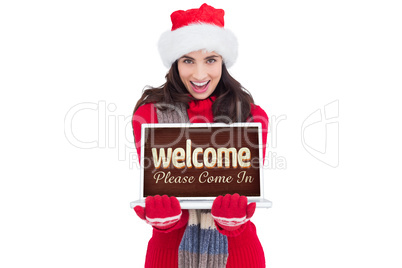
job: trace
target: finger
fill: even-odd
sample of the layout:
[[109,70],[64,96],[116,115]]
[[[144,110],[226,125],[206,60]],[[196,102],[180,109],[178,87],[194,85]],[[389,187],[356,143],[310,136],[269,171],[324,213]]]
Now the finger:
[[249,219],[252,217],[255,211],[256,207],[256,203],[254,202],[252,203],[250,203],[247,207],[246,214],[246,218]]
[[221,196],[216,197],[213,203],[213,207],[218,208],[220,208],[222,204],[222,202],[223,196],[219,195]]
[[231,198],[230,204],[229,206],[233,208],[237,208],[239,207],[240,195],[236,193],[232,195]]
[[167,195],[163,195],[161,198],[162,207],[167,210],[170,209],[171,209],[171,204],[170,199]]
[[240,211],[245,212],[247,207],[247,197],[245,196],[240,196],[239,199],[239,204],[238,206]]
[[147,208],[151,208],[151,209],[155,207],[155,201],[153,196],[148,196],[146,199],[145,203],[146,203],[145,207]]
[[162,197],[159,195],[155,195],[154,198],[154,207],[157,208],[161,208],[163,207],[162,202]]
[[221,196],[216,197],[213,203],[211,210],[211,214],[214,215],[218,215],[221,207],[223,196],[219,195]]
[[179,212],[181,211],[181,207],[179,202],[177,198],[173,196],[171,196],[170,199],[171,207],[174,212]]
[[222,202],[221,208],[228,208],[230,205],[231,199],[231,195],[229,194],[227,194],[223,197]]
[[135,206],[134,209],[135,213],[136,211],[137,216],[143,220],[146,220],[145,215],[145,208],[140,206]]

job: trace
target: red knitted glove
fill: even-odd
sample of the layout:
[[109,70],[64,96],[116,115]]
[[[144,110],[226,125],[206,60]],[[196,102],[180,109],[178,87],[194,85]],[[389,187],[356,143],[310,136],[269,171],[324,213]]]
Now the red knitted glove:
[[247,197],[236,194],[232,195],[228,194],[224,196],[219,196],[214,200],[211,213],[216,223],[222,228],[228,231],[233,231],[237,229],[251,218],[255,211],[256,206],[255,202],[247,205]]
[[172,227],[180,220],[182,213],[179,201],[173,196],[169,198],[166,194],[162,196],[157,195],[155,196],[148,196],[145,201],[145,208],[140,206],[133,207],[136,213],[142,220],[145,220],[149,224],[150,224],[154,227],[160,229],[167,229]]

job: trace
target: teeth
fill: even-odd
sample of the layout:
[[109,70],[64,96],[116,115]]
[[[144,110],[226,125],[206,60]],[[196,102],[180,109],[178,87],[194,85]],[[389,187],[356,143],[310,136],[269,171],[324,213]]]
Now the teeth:
[[201,86],[207,85],[206,84],[210,81],[207,81],[203,83],[192,82],[193,84],[200,87]]

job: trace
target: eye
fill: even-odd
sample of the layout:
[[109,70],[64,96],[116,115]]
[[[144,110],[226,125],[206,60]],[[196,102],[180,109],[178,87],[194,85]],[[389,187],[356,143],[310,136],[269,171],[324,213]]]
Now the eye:
[[188,59],[184,59],[183,62],[187,64],[189,64],[193,63],[192,60]]
[[217,59],[210,59],[206,61],[208,62],[207,63],[211,64],[217,61],[215,60]]

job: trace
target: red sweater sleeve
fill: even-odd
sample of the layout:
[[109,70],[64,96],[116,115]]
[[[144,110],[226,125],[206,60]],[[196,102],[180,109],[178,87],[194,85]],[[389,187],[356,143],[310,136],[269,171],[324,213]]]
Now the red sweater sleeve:
[[264,252],[261,244],[258,238],[255,226],[252,222],[249,221],[242,226],[245,229],[237,236],[231,236],[230,234],[226,234],[228,239],[228,245],[229,255],[227,263],[226,268],[241,268],[245,267],[262,268],[266,267]]
[[153,227],[153,235],[148,244],[148,250],[147,248],[145,267],[148,268],[164,267],[165,268],[178,268],[178,263],[179,247],[188,222],[189,215],[187,210],[183,210],[183,214],[179,222],[173,227],[168,230],[159,230]]
[[263,158],[265,162],[266,145],[267,141],[268,127],[269,120],[267,115],[266,113],[260,106],[256,105],[252,105],[251,112],[253,118],[252,118],[254,122],[260,122],[262,125],[262,131],[263,151]]
[[158,123],[157,115],[156,110],[153,104],[149,103],[139,107],[135,112],[132,119],[133,132],[135,141],[135,145],[137,150],[138,155],[138,159],[140,160],[141,154],[141,125],[144,123]]

